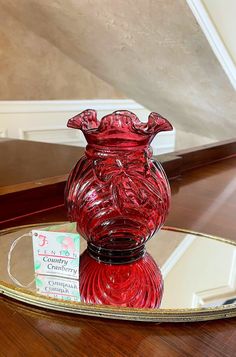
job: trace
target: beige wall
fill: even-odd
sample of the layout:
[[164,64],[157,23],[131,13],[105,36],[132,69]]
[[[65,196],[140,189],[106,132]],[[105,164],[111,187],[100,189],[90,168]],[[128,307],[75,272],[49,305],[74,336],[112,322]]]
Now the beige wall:
[[[0,100],[57,99],[63,99],[120,98],[125,97],[121,93],[94,75],[69,56],[43,38],[34,33],[10,15],[9,12],[1,7],[0,16]],[[18,2],[19,7],[21,2]]]
[[1,6],[31,31],[50,42],[53,46],[65,54],[74,63],[79,63],[145,107],[158,112],[167,117],[174,124],[176,128],[202,136],[209,136],[213,139],[219,140],[234,137],[236,132],[236,94],[185,0],[146,0],[116,0],[82,0],[78,1],[72,0],[23,0],[19,1],[11,0],[0,0]]

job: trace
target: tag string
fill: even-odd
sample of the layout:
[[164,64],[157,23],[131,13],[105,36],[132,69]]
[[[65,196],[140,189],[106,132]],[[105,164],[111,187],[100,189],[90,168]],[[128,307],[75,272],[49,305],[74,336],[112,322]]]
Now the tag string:
[[22,284],[15,278],[11,272],[11,260],[13,251],[20,240],[24,237],[32,237],[32,233],[30,232],[25,234],[24,234],[16,239],[14,241],[12,244],[8,253],[7,271],[9,276],[13,282],[19,286],[24,287],[22,288],[27,288],[31,286],[34,283],[35,279],[34,279],[29,283],[26,285]]

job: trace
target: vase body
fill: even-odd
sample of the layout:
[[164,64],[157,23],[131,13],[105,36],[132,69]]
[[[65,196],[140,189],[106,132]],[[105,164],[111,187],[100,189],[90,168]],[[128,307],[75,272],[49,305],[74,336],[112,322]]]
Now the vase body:
[[143,256],[145,243],[163,224],[169,209],[170,193],[168,181],[161,165],[151,158],[152,154],[150,147],[150,142],[157,133],[164,130],[173,129],[168,121],[156,113],[150,113],[148,123],[141,123],[135,115],[127,111],[115,112],[105,117],[99,123],[95,111],[87,110],[69,120],[68,126],[82,130],[88,142],[84,155],[78,162],[69,176],[66,188],[65,195],[69,219],[77,223],[77,231],[88,241],[88,253],[94,258],[103,262],[116,264],[132,262]]

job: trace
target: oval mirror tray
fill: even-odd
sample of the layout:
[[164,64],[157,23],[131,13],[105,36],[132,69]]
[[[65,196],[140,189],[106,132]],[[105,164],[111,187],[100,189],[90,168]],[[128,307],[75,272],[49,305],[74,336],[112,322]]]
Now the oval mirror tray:
[[211,320],[236,316],[236,243],[224,239],[190,231],[166,227],[156,234],[147,244],[147,253],[144,258],[131,264],[111,266],[97,262],[84,253],[87,243],[81,238],[80,251],[80,275],[79,279],[70,279],[52,275],[48,276],[35,274],[35,265],[33,254],[32,237],[26,236],[16,242],[18,237],[35,229],[42,230],[50,225],[41,224],[7,229],[0,232],[0,294],[37,307],[77,314],[116,319],[161,322],[181,322]]

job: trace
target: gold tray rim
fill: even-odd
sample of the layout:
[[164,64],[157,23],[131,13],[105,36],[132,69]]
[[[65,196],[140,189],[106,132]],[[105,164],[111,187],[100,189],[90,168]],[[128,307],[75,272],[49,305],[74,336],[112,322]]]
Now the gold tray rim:
[[[41,308],[45,308],[49,310],[88,316],[124,320],[150,322],[192,322],[213,320],[233,317],[236,316],[236,304],[223,305],[217,307],[181,309],[148,309],[120,307],[105,305],[91,305],[82,303],[60,300],[49,297],[46,298],[35,293],[19,287],[12,287],[11,285],[0,280],[0,297],[8,297],[21,302]],[[218,241],[235,246],[236,246],[236,242],[227,239],[212,235],[198,232],[186,229],[168,226],[163,226],[161,230],[169,230],[189,234],[193,234],[197,236]],[[15,232],[21,229],[40,227],[44,226],[68,223],[67,221],[62,222],[48,222],[17,226],[0,230],[0,236]]]

